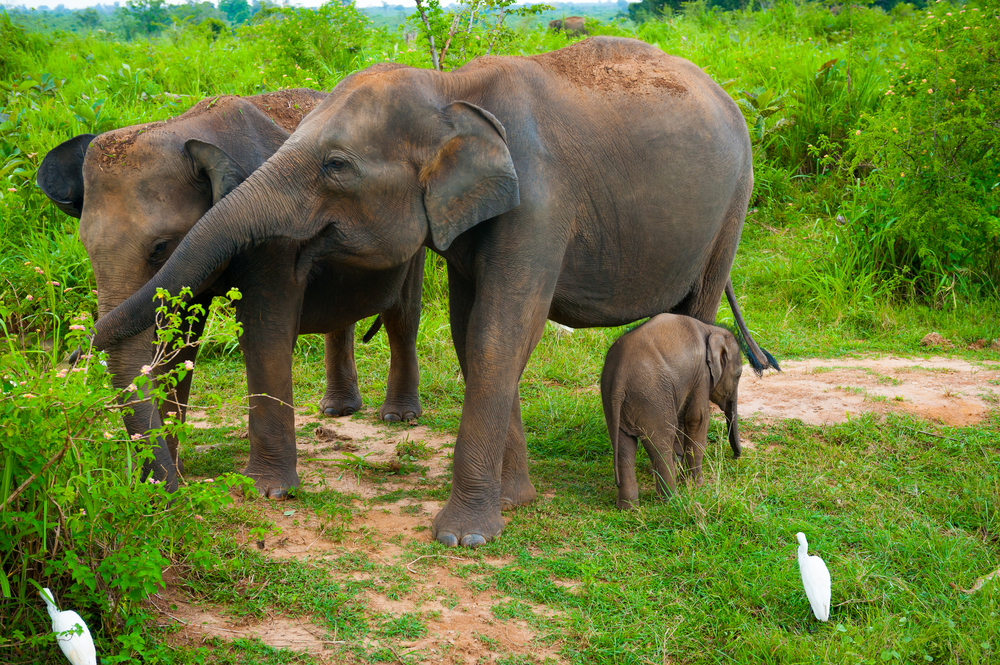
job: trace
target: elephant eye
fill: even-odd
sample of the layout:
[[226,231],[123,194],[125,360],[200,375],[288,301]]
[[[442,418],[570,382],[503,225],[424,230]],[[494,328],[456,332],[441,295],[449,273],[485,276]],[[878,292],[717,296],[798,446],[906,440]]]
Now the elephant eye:
[[347,167],[348,163],[345,159],[338,157],[333,157],[326,161],[323,166],[324,170],[331,171],[340,171]]
[[149,260],[156,260],[161,259],[169,244],[168,240],[161,240],[155,245],[149,255]]

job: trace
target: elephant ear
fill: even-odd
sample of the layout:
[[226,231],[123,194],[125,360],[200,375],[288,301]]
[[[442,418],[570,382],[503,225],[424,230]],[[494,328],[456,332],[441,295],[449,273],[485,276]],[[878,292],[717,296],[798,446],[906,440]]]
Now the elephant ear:
[[726,343],[726,336],[722,333],[718,332],[714,332],[709,335],[707,342],[707,363],[709,367],[711,376],[712,387],[716,386],[721,379],[729,361],[729,349]]
[[60,144],[45,155],[36,175],[36,183],[46,196],[51,199],[60,210],[73,217],[81,218],[84,196],[83,162],[89,145],[96,135],[92,134],[81,134]]
[[190,156],[193,162],[196,173],[209,180],[211,184],[213,206],[239,185],[249,176],[238,162],[222,149],[214,144],[195,139],[189,139],[185,144],[184,149]]
[[457,236],[479,223],[508,211],[520,204],[517,175],[507,147],[505,130],[500,122],[487,111],[467,102],[457,101],[444,108],[444,116],[450,131],[436,154],[421,171],[421,182],[424,188],[423,201],[435,249],[446,250]]

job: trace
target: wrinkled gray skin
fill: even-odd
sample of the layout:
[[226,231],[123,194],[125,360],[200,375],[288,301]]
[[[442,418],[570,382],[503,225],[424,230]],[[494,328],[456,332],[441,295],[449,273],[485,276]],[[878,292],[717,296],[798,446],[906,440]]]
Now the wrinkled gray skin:
[[[501,510],[534,501],[518,397],[518,381],[548,318],[571,327],[616,326],[671,310],[713,323],[729,277],[753,183],[751,146],[745,121],[731,98],[694,64],[635,40],[595,36],[551,53],[528,57],[485,57],[448,73],[377,64],[341,81],[273,157],[198,222],[153,281],[96,324],[95,345],[106,346],[146,328],[152,319],[155,288],[196,284],[245,248],[289,244],[298,250],[287,269],[303,273],[321,259],[376,273],[404,263],[426,245],[447,260],[452,337],[465,382],[463,412],[456,443],[450,499],[433,520],[433,536],[445,545],[475,547],[500,535],[504,525]],[[267,321],[282,321],[297,314],[286,300],[266,302]],[[767,358],[748,335],[746,341],[761,367],[769,366]],[[730,299],[738,324],[743,325],[739,307]]]
[[585,28],[585,21],[584,17],[576,16],[571,16],[564,19],[558,19],[550,21],[548,25],[549,29],[556,31],[564,30],[568,36],[572,36],[587,35],[591,33]]
[[690,476],[698,486],[703,482],[702,465],[710,419],[710,401],[720,407],[726,416],[729,442],[735,458],[740,456],[737,406],[738,386],[742,370],[740,348],[733,334],[726,329],[708,325],[687,316],[660,314],[617,340],[607,354],[601,378],[602,403],[613,451],[616,484],[619,488],[617,508],[628,509],[638,504],[635,464],[638,441],[642,443],[652,464],[658,492],[666,497],[676,489],[675,456],[683,456]]
[[[278,149],[304,116],[328,95],[302,88],[250,97],[217,97],[204,100],[184,114],[167,121],[117,129],[97,136],[81,134],[48,152],[37,174],[38,185],[63,211],[80,219],[80,233],[96,276],[100,317],[141,288],[160,268],[200,217]],[[411,271],[414,279],[397,291],[398,298],[373,306],[356,302],[357,281],[342,274],[317,274],[315,282],[341,282],[344,290],[309,288],[298,332],[326,332],[326,391],[319,406],[328,415],[347,415],[361,408],[354,357],[354,310],[358,318],[381,310],[393,351],[386,400],[379,413],[388,420],[408,419],[420,414],[415,342],[419,320],[423,254],[419,252],[400,273]],[[108,348],[108,365],[115,387],[125,389],[153,359],[153,326]],[[124,421],[129,434],[141,434],[160,425],[168,411],[185,416],[193,372],[189,372],[158,413],[147,401],[138,403]],[[155,461],[148,470],[154,477],[176,488],[177,440],[172,437],[154,443]],[[201,282],[196,300],[206,307],[214,295],[226,292],[246,263],[239,258]],[[273,394],[279,390],[270,377],[248,368],[252,392]],[[196,357],[197,348],[185,349],[165,370]],[[194,341],[203,332],[204,320],[194,325]],[[252,311],[237,303],[243,319]],[[295,323],[290,321],[282,325],[291,330]]]

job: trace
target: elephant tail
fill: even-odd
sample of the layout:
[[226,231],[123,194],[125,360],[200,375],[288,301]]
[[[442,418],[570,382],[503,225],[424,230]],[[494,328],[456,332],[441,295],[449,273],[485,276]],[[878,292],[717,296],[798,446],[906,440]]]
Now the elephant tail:
[[381,315],[378,315],[372,324],[369,329],[362,338],[362,342],[366,344],[377,334],[379,330],[382,326],[382,322]]
[[769,352],[762,348],[755,342],[747,328],[742,316],[730,279],[726,282],[725,291],[727,299],[734,316],[739,332],[736,337],[754,372],[760,377],[765,370],[771,368],[780,372],[781,368],[776,360]]

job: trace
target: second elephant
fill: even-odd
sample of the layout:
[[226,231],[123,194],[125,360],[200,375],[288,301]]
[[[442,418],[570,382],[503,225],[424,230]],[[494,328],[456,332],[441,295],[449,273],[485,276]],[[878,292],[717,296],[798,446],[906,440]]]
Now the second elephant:
[[564,31],[569,36],[590,35],[589,31],[585,28],[585,21],[584,17],[576,16],[571,16],[564,19],[558,19],[550,21],[548,25],[550,30],[559,31]]
[[[100,316],[105,315],[154,275],[201,216],[271,156],[326,94],[299,88],[248,97],[225,96],[205,99],[177,118],[109,131],[99,135],[83,134],[58,145],[45,156],[36,178],[41,190],[64,212],[80,219],[80,234],[96,276]],[[379,278],[391,285],[379,302],[358,297],[370,278],[345,269],[327,270],[318,265],[300,278],[309,282],[300,319],[291,333],[326,333],[326,391],[319,406],[328,416],[346,415],[362,408],[354,356],[354,323],[378,313],[386,328],[392,352],[386,398],[379,412],[383,419],[399,421],[421,415],[418,391],[419,374],[415,346],[419,320],[424,256],[421,251],[412,261]],[[153,358],[153,328],[109,349],[108,365],[115,387],[124,390]],[[206,308],[212,298],[237,282],[247,296],[256,288],[266,297],[278,288],[271,275],[259,279],[247,278],[245,257],[237,257],[198,286],[195,299]],[[158,428],[168,410],[184,416],[193,373],[189,372],[159,413],[146,402],[139,402],[124,420],[130,436]],[[153,477],[176,488],[177,440],[155,441]],[[253,360],[247,355],[250,393],[281,393],[265,363]],[[252,297],[237,302],[237,316],[259,318],[260,299]],[[196,349],[189,348],[162,370],[195,358]],[[204,319],[195,325],[195,339],[204,327]],[[294,435],[287,443],[294,461]],[[264,262],[279,260],[271,255],[262,255]],[[286,246],[281,251],[283,256],[296,250]],[[260,408],[265,412],[276,407],[268,403]]]

